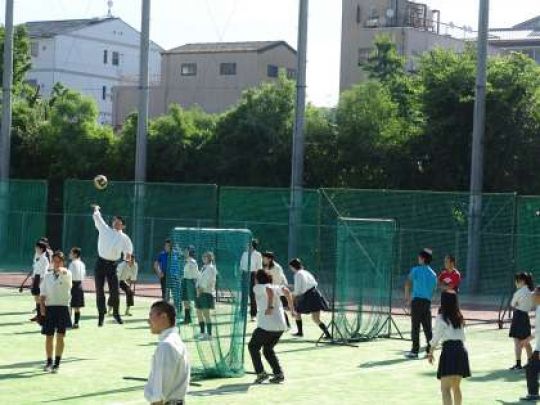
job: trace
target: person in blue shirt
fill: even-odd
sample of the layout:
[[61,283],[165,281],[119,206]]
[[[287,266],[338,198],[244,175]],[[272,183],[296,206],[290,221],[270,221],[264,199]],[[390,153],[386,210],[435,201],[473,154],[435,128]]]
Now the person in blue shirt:
[[426,353],[429,353],[429,343],[432,338],[432,325],[431,302],[433,294],[437,284],[437,276],[430,266],[432,259],[432,251],[429,249],[423,249],[418,256],[418,266],[412,267],[405,285],[405,298],[411,309],[411,326],[412,350],[404,355],[408,358],[413,359],[417,359],[420,347],[420,326],[422,326],[427,343]]
[[166,239],[164,243],[164,249],[159,253],[154,262],[154,270],[156,274],[160,280],[162,295],[162,299],[166,301],[170,301],[169,300],[167,289],[167,277],[169,256],[171,251],[172,244],[170,239]]

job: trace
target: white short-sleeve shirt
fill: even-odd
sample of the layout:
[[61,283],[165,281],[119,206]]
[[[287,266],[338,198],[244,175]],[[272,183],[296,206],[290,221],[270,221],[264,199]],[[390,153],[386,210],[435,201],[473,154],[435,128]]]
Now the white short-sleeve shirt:
[[70,263],[69,268],[70,273],[71,271],[73,281],[83,281],[86,275],[86,268],[84,263],[83,261],[79,259],[75,259]]
[[[253,291],[255,295],[257,307],[257,326],[262,329],[267,331],[276,332],[286,331],[287,328],[284,311],[280,298],[283,294],[283,290],[282,287],[270,284],[258,284],[254,286]],[[270,315],[266,315],[265,313],[268,306],[268,302],[267,289],[271,289],[274,293],[272,305],[274,308]]]

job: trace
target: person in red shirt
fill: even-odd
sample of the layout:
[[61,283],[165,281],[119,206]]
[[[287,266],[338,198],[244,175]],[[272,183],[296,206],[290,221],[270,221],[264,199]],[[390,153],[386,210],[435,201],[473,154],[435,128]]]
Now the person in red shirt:
[[438,277],[439,284],[442,291],[453,291],[458,292],[461,280],[461,276],[460,272],[456,269],[456,261],[455,257],[451,255],[447,255],[445,258],[445,267]]

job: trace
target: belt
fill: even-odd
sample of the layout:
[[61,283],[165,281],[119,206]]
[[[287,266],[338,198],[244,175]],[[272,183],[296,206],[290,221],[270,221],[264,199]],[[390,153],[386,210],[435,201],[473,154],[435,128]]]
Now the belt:
[[116,264],[117,262],[117,260],[108,260],[101,257],[99,257],[99,260],[107,263]]
[[184,405],[184,401],[182,400],[169,400],[164,403],[164,405]]

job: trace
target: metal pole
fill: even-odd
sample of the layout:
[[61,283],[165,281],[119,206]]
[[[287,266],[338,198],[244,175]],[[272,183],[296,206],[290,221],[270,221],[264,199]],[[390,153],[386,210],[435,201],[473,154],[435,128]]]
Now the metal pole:
[[300,0],[299,8],[298,47],[298,51],[296,87],[296,97],[295,122],[293,135],[292,158],[291,189],[289,213],[289,235],[288,252],[289,258],[297,257],[298,247],[299,227],[302,221],[304,153],[304,129],[306,86],[307,40],[308,30],[308,12],[309,0]]
[[0,154],[0,180],[5,181],[9,179],[10,163],[10,146],[11,136],[12,114],[12,93],[13,71],[13,16],[14,0],[7,0],[5,11],[5,31],[3,61],[4,59],[2,87],[2,116],[1,131]]
[[477,67],[476,90],[472,147],[469,217],[468,242],[467,273],[467,286],[470,292],[478,291],[479,271],[479,261],[481,238],[482,201],[484,145],[486,102],[487,62],[487,55],[489,20],[489,0],[480,0],[479,21],[477,50],[478,56]]
[[150,32],[150,20],[151,0],[142,0],[142,15],[140,45],[139,84],[139,96],[138,123],[136,143],[135,176],[135,216],[134,220],[135,224],[135,249],[141,263],[145,260],[142,254],[144,244],[143,238],[144,232],[144,208],[145,186],[147,163],[147,144],[148,122],[149,90],[149,54]]

